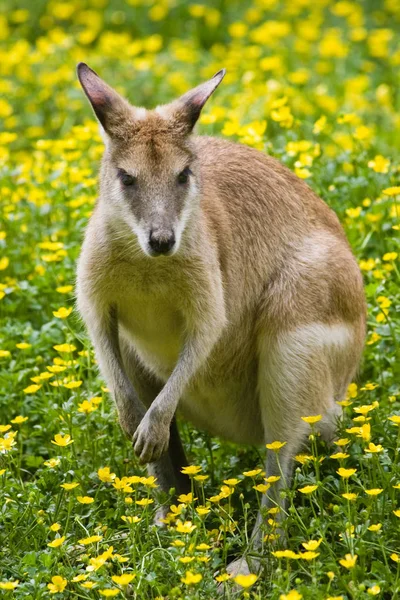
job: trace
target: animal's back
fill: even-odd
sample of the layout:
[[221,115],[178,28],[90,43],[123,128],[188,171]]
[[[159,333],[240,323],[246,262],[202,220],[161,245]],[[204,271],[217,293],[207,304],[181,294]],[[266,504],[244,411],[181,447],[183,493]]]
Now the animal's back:
[[208,226],[213,232],[220,256],[220,263],[227,291],[226,295],[233,311],[262,301],[265,307],[263,318],[267,318],[267,297],[272,324],[278,321],[287,325],[315,320],[332,321],[343,319],[351,321],[366,313],[361,274],[336,214],[311,189],[307,184],[274,158],[246,146],[218,138],[198,136],[195,140],[200,162],[204,185],[202,202]]

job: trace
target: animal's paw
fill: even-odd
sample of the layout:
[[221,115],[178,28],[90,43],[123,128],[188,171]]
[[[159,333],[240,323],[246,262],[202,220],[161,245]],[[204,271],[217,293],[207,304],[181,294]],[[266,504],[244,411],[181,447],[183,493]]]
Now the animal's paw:
[[[260,562],[256,559],[251,559],[251,566],[248,562],[244,556],[228,564],[226,571],[232,580],[239,575],[248,576],[251,574],[257,575],[260,570]],[[244,588],[237,584],[234,585],[230,584],[230,593],[232,598],[236,598],[240,594],[243,589]],[[221,595],[225,593],[225,587],[222,582],[218,587],[218,593]]]
[[145,415],[135,432],[132,441],[135,452],[139,459],[139,462],[143,464],[157,461],[168,448],[170,434],[169,427],[164,424],[160,420],[153,417],[150,409]]
[[169,511],[169,507],[167,506],[160,506],[157,510],[154,517],[154,524],[159,527],[161,528],[165,528],[166,524],[165,520]]

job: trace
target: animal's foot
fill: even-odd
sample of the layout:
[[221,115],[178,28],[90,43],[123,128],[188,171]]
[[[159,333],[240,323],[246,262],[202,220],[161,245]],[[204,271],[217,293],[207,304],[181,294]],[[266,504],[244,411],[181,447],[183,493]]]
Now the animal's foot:
[[170,433],[169,427],[162,423],[160,420],[153,417],[150,409],[143,418],[135,432],[132,441],[134,450],[139,459],[139,462],[143,464],[157,461],[168,448]]
[[165,520],[167,515],[169,511],[169,507],[167,506],[160,506],[157,510],[154,517],[154,524],[161,528],[165,528],[166,526]]
[[[259,560],[252,558],[251,560],[242,557],[228,564],[226,571],[230,578],[230,579],[234,579],[239,575],[247,576],[251,574],[257,575],[261,569],[261,564]],[[243,589],[240,585],[236,584],[234,586],[230,585],[230,593],[232,598],[233,598],[240,594]],[[218,587],[218,592],[221,596],[225,591],[225,587],[224,583],[220,583]]]

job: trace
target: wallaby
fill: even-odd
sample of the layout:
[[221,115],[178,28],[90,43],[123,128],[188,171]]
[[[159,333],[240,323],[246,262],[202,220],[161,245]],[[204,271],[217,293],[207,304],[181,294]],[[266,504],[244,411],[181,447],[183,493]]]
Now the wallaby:
[[[275,159],[249,147],[218,138],[193,135],[193,128],[205,103],[224,77],[224,70],[171,103],[149,110],[132,106],[83,63],[78,64],[78,77],[104,132],[105,147],[100,180],[100,195],[86,231],[77,271],[78,308],[89,330],[101,371],[116,401],[121,426],[132,441],[140,461],[147,464],[163,490],[184,490],[186,481],[181,472],[185,457],[174,418],[177,410],[199,428],[237,443],[260,445],[277,440],[287,442],[278,455],[267,452],[266,475],[285,475],[271,489],[273,497],[265,495],[265,502],[279,502],[281,486],[290,481],[293,456],[299,451],[310,429],[300,416],[322,414],[321,431],[327,438],[334,435],[339,400],[343,399],[359,363],[365,337],[366,309],[361,275],[337,216],[303,181]],[[255,545],[262,540],[262,515],[258,517],[253,538]],[[245,563],[232,568],[245,572]]]

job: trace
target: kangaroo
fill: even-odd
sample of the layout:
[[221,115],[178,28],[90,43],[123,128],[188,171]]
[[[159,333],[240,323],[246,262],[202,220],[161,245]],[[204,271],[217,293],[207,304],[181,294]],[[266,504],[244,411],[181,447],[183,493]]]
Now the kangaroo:
[[[149,110],[132,106],[85,64],[78,64],[78,77],[104,133],[105,149],[101,169],[99,198],[88,225],[77,269],[77,303],[93,343],[100,368],[116,402],[120,424],[131,440],[137,457],[157,479],[162,490],[185,491],[187,483],[180,469],[187,462],[175,422],[176,409],[197,427],[239,444],[261,445],[278,440],[286,442],[279,454],[267,452],[266,476],[284,474],[262,503],[279,502],[281,486],[290,482],[293,456],[299,451],[310,429],[300,416],[323,414],[319,425],[325,438],[333,437],[340,410],[336,401],[342,400],[359,364],[365,338],[366,310],[361,273],[336,215],[303,181],[275,159],[249,147],[218,138],[194,135],[193,129],[205,103],[223,79],[224,70],[171,103]],[[262,511],[253,532],[254,545],[262,543]],[[246,572],[246,562],[237,560],[230,572]]]

